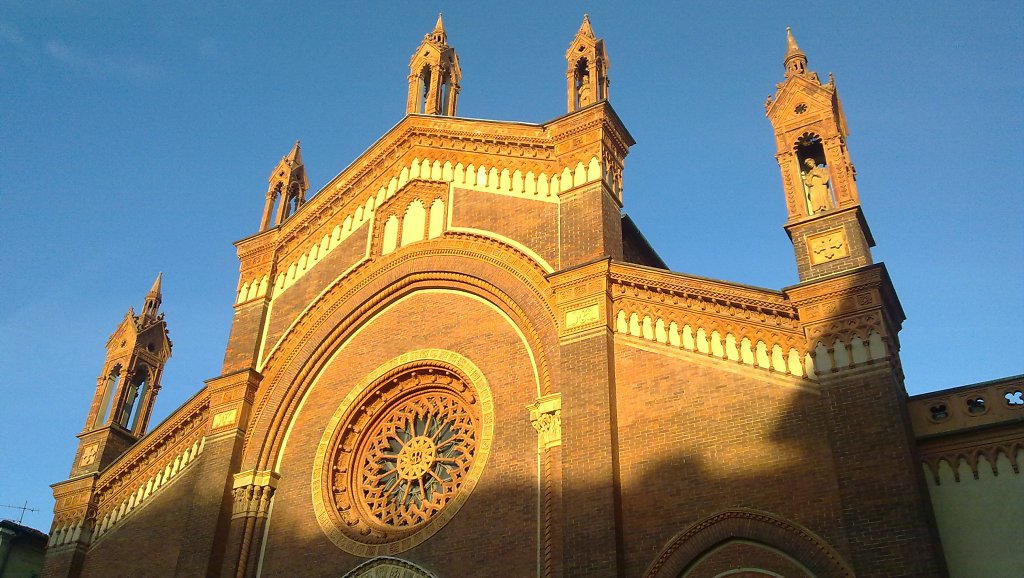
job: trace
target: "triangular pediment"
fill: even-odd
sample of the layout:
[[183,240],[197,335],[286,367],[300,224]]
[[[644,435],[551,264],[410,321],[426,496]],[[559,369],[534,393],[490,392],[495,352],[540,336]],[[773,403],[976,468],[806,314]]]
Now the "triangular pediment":
[[105,347],[109,352],[122,347],[129,351],[133,347],[137,337],[137,332],[135,324],[135,317],[133,308],[129,310],[126,314],[113,333],[108,338]]
[[[802,75],[792,77],[780,85],[772,104],[768,107],[767,114],[773,122],[810,113],[819,113],[823,111],[831,111],[835,109],[836,99],[834,86],[830,84],[822,85],[817,79],[817,75]],[[804,112],[798,112],[797,107],[802,104],[807,106]]]

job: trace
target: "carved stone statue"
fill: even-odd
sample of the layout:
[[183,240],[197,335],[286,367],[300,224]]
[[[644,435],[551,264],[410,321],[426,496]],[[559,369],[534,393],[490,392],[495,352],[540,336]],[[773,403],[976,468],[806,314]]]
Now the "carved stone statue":
[[802,178],[809,202],[809,214],[814,214],[829,209],[833,206],[828,184],[830,175],[828,167],[824,165],[819,167],[816,163],[814,159],[809,158],[804,161],[806,170],[802,172]]
[[580,85],[578,89],[578,100],[580,108],[587,106],[593,102],[593,98],[589,81],[589,75],[586,75],[581,78]]

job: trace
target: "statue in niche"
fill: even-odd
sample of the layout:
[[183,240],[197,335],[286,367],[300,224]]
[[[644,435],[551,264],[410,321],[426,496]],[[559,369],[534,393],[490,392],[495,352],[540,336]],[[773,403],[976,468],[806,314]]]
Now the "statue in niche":
[[830,174],[827,165],[818,166],[813,158],[808,158],[803,161],[806,169],[801,173],[805,191],[809,204],[809,214],[815,214],[833,207],[829,186],[829,178]]
[[592,103],[593,99],[589,82],[589,75],[583,75],[580,80],[580,84],[578,88],[578,100],[580,109]]

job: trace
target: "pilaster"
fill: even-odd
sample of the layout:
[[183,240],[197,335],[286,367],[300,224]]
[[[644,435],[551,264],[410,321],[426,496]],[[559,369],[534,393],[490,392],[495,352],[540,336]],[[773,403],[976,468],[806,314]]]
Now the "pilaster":
[[615,406],[614,347],[611,323],[609,259],[601,259],[550,276],[559,317],[561,395],[560,408],[562,480],[563,492],[563,576],[619,576],[623,556],[619,523],[619,489]]
[[74,578],[80,575],[92,534],[96,513],[96,501],[94,497],[96,486],[97,474],[89,474],[51,485],[55,500],[54,515],[47,547],[42,578]]
[[235,554],[227,549],[233,506],[234,474],[239,469],[245,433],[256,391],[262,376],[251,370],[241,370],[205,382],[210,392],[210,420],[207,426],[205,448],[196,478],[192,501],[187,507],[187,532],[175,570],[176,577],[217,576],[224,559]]
[[270,305],[274,292],[276,269],[275,265],[280,236],[280,227],[240,240],[235,244],[240,262],[240,285],[234,308],[234,314],[222,368],[224,374],[257,367],[259,353],[265,337],[265,327],[270,310]]
[[572,167],[580,163],[586,165],[595,157],[601,161],[602,178],[576,187],[565,187],[559,193],[559,246],[561,267],[569,268],[605,257],[621,260],[623,256],[621,219],[622,197],[622,172],[628,149],[635,143],[610,105],[605,101],[553,121],[547,127],[555,146],[556,157],[562,166]]

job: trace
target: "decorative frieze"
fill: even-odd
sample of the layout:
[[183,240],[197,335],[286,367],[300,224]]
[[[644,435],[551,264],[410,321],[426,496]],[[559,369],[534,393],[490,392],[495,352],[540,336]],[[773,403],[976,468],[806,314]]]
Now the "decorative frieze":
[[469,162],[457,162],[415,158],[375,192],[368,194],[366,200],[346,209],[350,213],[343,219],[339,216],[331,218],[338,223],[320,238],[313,241],[304,252],[296,256],[295,252],[276,268],[278,272],[273,281],[266,275],[241,280],[236,299],[236,305],[267,296],[268,291],[275,300],[345,240],[360,231],[362,226],[376,216],[377,209],[411,181],[443,182],[450,186],[549,203],[559,203],[559,193],[605,178],[606,174],[598,157],[594,156],[587,162],[579,161],[573,166],[567,166],[547,172],[504,168]]

